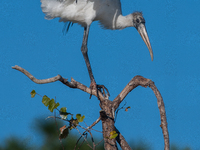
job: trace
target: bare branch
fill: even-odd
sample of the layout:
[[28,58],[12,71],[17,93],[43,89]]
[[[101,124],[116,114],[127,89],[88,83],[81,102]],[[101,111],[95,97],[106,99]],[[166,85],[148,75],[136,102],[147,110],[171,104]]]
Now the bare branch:
[[89,133],[91,137],[91,140],[93,144],[93,150],[95,150],[96,145],[95,144],[94,139],[92,133],[88,130]]
[[153,91],[157,99],[157,102],[160,114],[161,120],[161,125],[160,125],[162,129],[164,138],[165,146],[165,150],[169,150],[170,145],[169,144],[169,135],[167,127],[167,122],[165,109],[163,99],[160,93],[154,83],[154,82],[149,79],[147,79],[141,76],[135,76],[126,86],[119,95],[115,98],[113,102],[114,102],[114,107],[116,110],[119,106],[119,105],[128,94],[130,92],[135,88],[140,85],[140,86],[145,87],[149,86]]
[[135,77],[131,79],[131,80],[121,92],[113,101],[114,103],[113,107],[114,105],[115,111],[119,106],[120,104],[128,94],[130,92],[135,88],[140,85],[141,86],[145,87],[149,86],[150,82],[153,82],[149,79],[147,79],[141,76],[135,76]]
[[93,124],[86,128],[89,129],[90,129],[98,123],[101,119],[101,117],[100,117],[94,122],[93,123]]
[[[76,148],[78,144],[82,137],[81,135],[80,137],[77,141],[75,145],[74,150],[76,150]],[[78,149],[80,148],[85,141],[86,140],[83,140]],[[87,133],[82,135],[86,136],[87,139]]]
[[105,139],[103,139],[97,143],[96,146],[97,146]]
[[84,141],[86,141],[88,146],[92,149],[93,149],[85,137],[83,133],[82,135],[81,133],[78,129],[78,127],[77,129],[74,125],[74,127],[84,139]]
[[[96,146],[94,142],[93,136],[89,129],[90,129],[94,126],[100,121],[100,116],[93,124],[86,128],[81,127],[83,126],[77,125],[80,127],[84,129],[85,130],[82,135],[83,135],[87,132],[91,133],[90,134],[93,145],[93,149],[95,149]],[[78,139],[80,140],[80,139],[82,136]],[[76,148],[76,147],[75,146],[75,148]]]
[[125,106],[127,102],[125,102],[125,103],[121,108],[117,108],[116,113],[114,114],[116,114],[114,118],[114,122],[116,122],[117,117],[119,110],[123,109]]
[[36,78],[26,70],[19,66],[16,65],[13,67],[12,68],[17,70],[23,73],[24,74],[30,79],[34,82],[38,84],[42,84],[51,83],[56,81],[60,81],[61,82],[67,86],[71,88],[76,88],[81,90],[89,94],[91,94],[97,97],[99,98],[97,99],[104,100],[104,97],[100,91],[97,92],[94,88],[91,92],[91,89],[84,85],[79,82],[75,81],[72,77],[71,80],[71,82],[64,78],[60,75],[58,75],[54,77],[46,79],[38,79]]
[[125,139],[116,127],[115,128],[115,129],[118,134],[118,137],[117,135],[116,139],[118,143],[122,149],[123,150],[132,150],[128,143],[127,143]]
[[23,73],[30,79],[34,82],[38,84],[42,84],[54,82],[59,80],[61,76],[59,75],[56,76],[51,78],[45,79],[40,79],[42,80],[37,79],[26,70],[22,68],[19,66],[16,65],[13,67],[12,68],[17,70]]
[[160,113],[161,120],[161,124],[160,126],[162,129],[163,134],[164,138],[165,148],[163,149],[168,150],[170,149],[169,139],[169,135],[167,126],[167,122],[165,108],[164,104],[163,99],[159,91],[155,85],[154,82],[151,82],[149,86],[153,91],[157,99],[157,102]]

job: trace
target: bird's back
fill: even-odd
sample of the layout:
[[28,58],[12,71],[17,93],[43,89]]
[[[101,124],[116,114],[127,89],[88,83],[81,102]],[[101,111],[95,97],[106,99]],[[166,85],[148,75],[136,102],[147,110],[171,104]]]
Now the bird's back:
[[99,20],[101,24],[104,28],[108,28],[112,29],[116,19],[121,13],[121,5],[120,0],[41,0],[41,5],[42,11],[46,14],[45,18],[47,19],[60,18],[60,22],[61,21],[65,22],[70,21],[74,23],[78,23],[84,26],[88,25],[92,23],[92,21]]

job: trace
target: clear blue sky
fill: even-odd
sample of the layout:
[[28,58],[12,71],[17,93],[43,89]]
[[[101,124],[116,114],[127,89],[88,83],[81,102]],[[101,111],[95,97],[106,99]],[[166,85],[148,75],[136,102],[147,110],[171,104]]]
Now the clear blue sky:
[[[137,11],[142,11],[146,20],[146,26],[153,50],[154,54],[154,61],[152,62],[147,48],[138,33],[134,28],[127,28],[123,30],[117,31],[104,30],[99,27],[98,22],[92,24],[89,37],[89,55],[91,62],[94,75],[97,83],[105,85],[109,89],[111,96],[112,101],[131,79],[136,75],[140,75],[153,80],[163,96],[166,108],[169,133],[171,143],[175,143],[181,146],[190,146],[195,150],[200,149],[200,66],[200,21],[199,17],[200,11],[200,1],[196,0],[186,1],[175,0],[153,1],[146,0],[142,1],[131,0],[122,2],[122,10],[124,15]],[[34,89],[42,95],[47,95],[52,98],[56,97],[60,104],[67,107],[69,112],[74,113],[79,113],[87,115],[85,120],[89,125],[98,118],[100,109],[98,100],[94,97],[90,100],[88,94],[78,90],[70,89],[59,82],[43,85],[38,85],[34,83],[21,73],[15,70],[11,69],[11,66],[18,65],[26,69],[36,77],[40,79],[52,77],[58,74],[70,79],[72,77],[76,80],[88,86],[90,82],[84,59],[80,50],[83,33],[83,28],[78,25],[74,25],[65,37],[62,32],[63,23],[59,23],[57,19],[49,21],[45,19],[40,7],[40,1],[32,0],[22,0],[18,1],[14,0],[0,0],[0,78],[1,82],[0,87],[1,102],[0,111],[0,122],[1,140],[12,135],[24,137],[30,137],[34,142],[38,138],[31,127],[35,118],[40,117],[46,118],[51,113],[42,105],[40,96],[34,99],[30,99],[30,91]],[[160,127],[160,117],[155,96],[149,88],[138,87],[126,97],[127,106],[132,106],[128,112],[122,111],[119,112],[116,126],[126,138],[128,141],[140,139],[152,144],[152,148],[156,150],[163,149],[163,138],[162,131]],[[101,123],[95,128],[101,131]]]

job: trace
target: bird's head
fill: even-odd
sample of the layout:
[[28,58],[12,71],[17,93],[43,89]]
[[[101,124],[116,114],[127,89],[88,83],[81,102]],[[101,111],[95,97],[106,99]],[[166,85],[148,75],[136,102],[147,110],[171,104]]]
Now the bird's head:
[[149,39],[146,29],[145,24],[145,18],[144,20],[143,16],[141,12],[134,12],[133,14],[132,12],[133,21],[133,25],[137,30],[141,36],[143,40],[147,46],[149,50],[151,57],[152,62],[153,60],[153,53]]

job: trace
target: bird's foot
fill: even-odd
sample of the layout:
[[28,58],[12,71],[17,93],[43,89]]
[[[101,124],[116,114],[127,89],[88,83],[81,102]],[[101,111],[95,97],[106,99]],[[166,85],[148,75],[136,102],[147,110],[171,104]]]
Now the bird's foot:
[[98,95],[98,91],[100,91],[103,95],[104,97],[108,99],[110,95],[108,89],[103,85],[97,85],[96,82],[91,82],[90,87],[91,91],[90,98],[91,100],[92,94],[92,90],[96,90],[98,99],[99,99]]
[[[104,97],[108,99],[110,95],[108,89],[103,85],[97,85],[97,89],[102,93]],[[105,93],[105,91],[106,91],[106,92]]]

